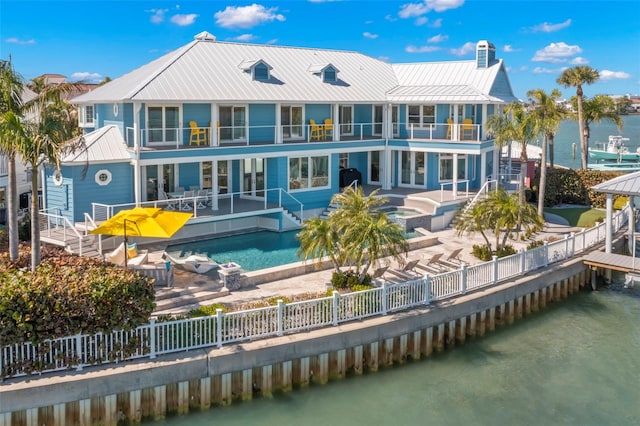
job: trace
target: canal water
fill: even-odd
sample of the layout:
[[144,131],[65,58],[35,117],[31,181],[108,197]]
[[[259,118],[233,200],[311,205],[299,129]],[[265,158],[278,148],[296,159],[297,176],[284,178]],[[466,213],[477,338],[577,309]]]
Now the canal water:
[[182,425],[386,425],[640,425],[640,288],[624,289],[622,276],[616,276],[613,284],[596,292],[584,291],[564,301],[551,303],[543,310],[480,337],[476,337],[453,349],[421,360],[377,372],[274,396],[170,418],[157,424]]

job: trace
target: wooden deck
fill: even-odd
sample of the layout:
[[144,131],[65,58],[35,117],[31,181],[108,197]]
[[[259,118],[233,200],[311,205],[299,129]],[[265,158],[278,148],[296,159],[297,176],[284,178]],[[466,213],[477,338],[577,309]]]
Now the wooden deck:
[[591,267],[596,267],[618,271],[625,272],[640,272],[640,259],[635,259],[632,256],[612,253],[596,252],[587,254],[583,258],[584,264]]

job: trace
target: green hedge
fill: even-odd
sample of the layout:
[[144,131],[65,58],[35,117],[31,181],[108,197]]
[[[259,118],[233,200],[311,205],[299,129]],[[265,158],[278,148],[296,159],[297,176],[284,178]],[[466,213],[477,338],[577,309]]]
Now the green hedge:
[[[559,168],[548,169],[544,206],[551,207],[560,204],[571,204],[591,206],[595,208],[604,208],[606,201],[606,194],[594,191],[591,188],[596,185],[624,174],[620,172],[599,171],[593,170],[578,170]],[[539,187],[539,175],[536,175],[533,184],[534,189]],[[620,196],[614,196],[614,200]]]
[[42,264],[33,273],[29,270],[30,252],[29,247],[21,246],[19,260],[11,263],[7,252],[0,254],[0,347],[25,341],[37,342],[58,337],[130,329],[147,322],[155,306],[153,280],[134,271],[115,266],[98,260],[70,255],[62,250],[42,248]]

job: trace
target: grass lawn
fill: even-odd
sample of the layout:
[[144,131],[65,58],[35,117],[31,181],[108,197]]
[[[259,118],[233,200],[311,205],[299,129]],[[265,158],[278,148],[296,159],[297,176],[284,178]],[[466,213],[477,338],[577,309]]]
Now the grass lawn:
[[545,208],[545,212],[554,214],[565,218],[571,226],[588,227],[593,226],[596,220],[600,220],[607,216],[603,210],[594,209],[587,207],[571,207],[569,208]]

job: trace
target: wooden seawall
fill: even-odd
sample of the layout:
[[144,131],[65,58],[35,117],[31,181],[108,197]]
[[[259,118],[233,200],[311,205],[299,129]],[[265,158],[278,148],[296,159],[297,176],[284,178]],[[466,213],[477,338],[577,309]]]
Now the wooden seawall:
[[309,332],[227,346],[220,349],[203,349],[142,361],[87,369],[83,371],[11,380],[0,384],[0,426],[63,425],[110,425],[134,423],[149,419],[162,419],[169,413],[184,413],[252,398],[307,385],[312,382],[323,383],[423,357],[464,343],[468,336],[481,336],[502,324],[507,324],[545,307],[547,303],[561,300],[577,292],[589,282],[590,273],[579,258],[511,281],[426,307]]

